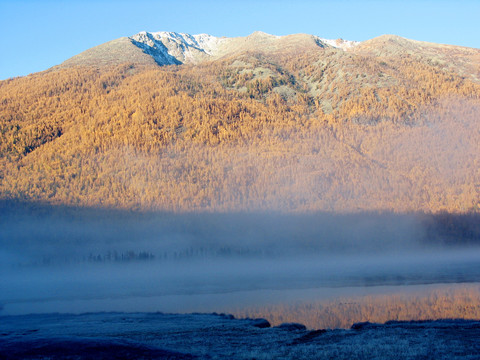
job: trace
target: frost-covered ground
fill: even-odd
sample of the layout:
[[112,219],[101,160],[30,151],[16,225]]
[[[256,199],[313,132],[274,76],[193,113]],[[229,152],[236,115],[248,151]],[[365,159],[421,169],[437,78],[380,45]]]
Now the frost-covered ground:
[[347,330],[308,330],[298,324],[270,328],[265,320],[239,320],[227,315],[206,314],[118,313],[89,313],[80,315],[62,314],[44,314],[0,317],[0,359],[224,359],[480,359],[480,321],[447,320],[420,322],[390,322],[383,325],[366,323],[356,324]]

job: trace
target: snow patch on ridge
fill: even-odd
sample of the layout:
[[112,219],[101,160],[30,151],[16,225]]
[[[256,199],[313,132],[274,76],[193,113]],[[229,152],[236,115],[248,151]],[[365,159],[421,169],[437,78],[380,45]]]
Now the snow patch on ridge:
[[199,45],[207,54],[212,55],[218,49],[218,45],[225,39],[217,38],[217,37],[206,34],[196,34],[198,35],[193,35],[193,36]]
[[157,32],[151,33],[154,38],[159,41],[174,43],[178,46],[184,49],[188,52],[194,49],[203,52],[210,53],[215,50],[218,43],[218,38],[207,34],[190,35],[185,33],[167,32],[161,31],[163,32]]
[[319,38],[319,40],[328,45],[337,48],[344,50],[351,49],[361,43],[357,41],[355,41],[345,40],[340,38],[335,40],[331,39],[329,39]]
[[136,46],[140,47],[148,54],[152,56],[159,64],[164,65],[186,63],[195,63],[199,61],[203,58],[211,56],[217,48],[218,44],[221,40],[213,36],[206,34],[191,35],[186,33],[168,32],[163,31],[150,33],[150,32],[143,31],[130,37]]
[[168,65],[179,64],[181,63],[176,57],[172,55],[167,47],[163,43],[154,37],[150,32],[143,31],[129,38],[133,44],[140,48],[147,54],[153,57],[154,60],[160,65]]

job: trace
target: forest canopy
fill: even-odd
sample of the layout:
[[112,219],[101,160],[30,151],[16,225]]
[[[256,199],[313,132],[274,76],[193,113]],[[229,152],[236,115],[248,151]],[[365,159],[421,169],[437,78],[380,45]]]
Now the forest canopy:
[[449,66],[429,64],[410,56],[380,57],[363,53],[347,54],[339,50],[323,49],[297,57],[287,53],[270,56],[261,52],[250,52],[196,65],[159,66],[132,64],[103,67],[65,67],[0,82],[0,196],[4,199],[17,199],[58,204],[151,210],[184,211],[276,210],[281,211],[373,211],[478,212],[480,195],[480,84],[472,78],[454,73]]

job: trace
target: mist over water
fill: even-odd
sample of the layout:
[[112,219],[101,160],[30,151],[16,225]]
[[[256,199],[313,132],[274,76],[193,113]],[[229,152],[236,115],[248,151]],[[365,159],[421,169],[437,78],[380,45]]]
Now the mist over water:
[[144,213],[95,209],[82,209],[10,202],[4,202],[1,207],[0,250],[0,302],[3,314],[16,314],[36,312],[137,311],[187,312],[196,311],[227,311],[231,308],[312,296],[326,298],[340,294],[352,296],[371,292],[380,287],[402,287],[429,284],[478,282],[480,278],[480,257],[478,215],[454,216],[441,215],[364,213],[356,214],[206,213],[196,214]]

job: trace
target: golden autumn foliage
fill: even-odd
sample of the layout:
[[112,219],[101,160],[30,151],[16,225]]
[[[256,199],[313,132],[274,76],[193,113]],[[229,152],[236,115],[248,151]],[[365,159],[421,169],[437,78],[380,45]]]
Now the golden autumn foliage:
[[273,209],[285,211],[346,211],[369,210],[466,212],[479,210],[480,172],[480,121],[480,85],[445,68],[421,63],[410,57],[380,59],[360,54],[341,54],[336,50],[321,50],[298,57],[287,53],[274,58],[256,52],[193,66],[188,65],[159,67],[129,64],[107,68],[79,67],[57,69],[0,82],[0,193],[2,197],[64,204],[175,211],[200,210],[216,211]]

